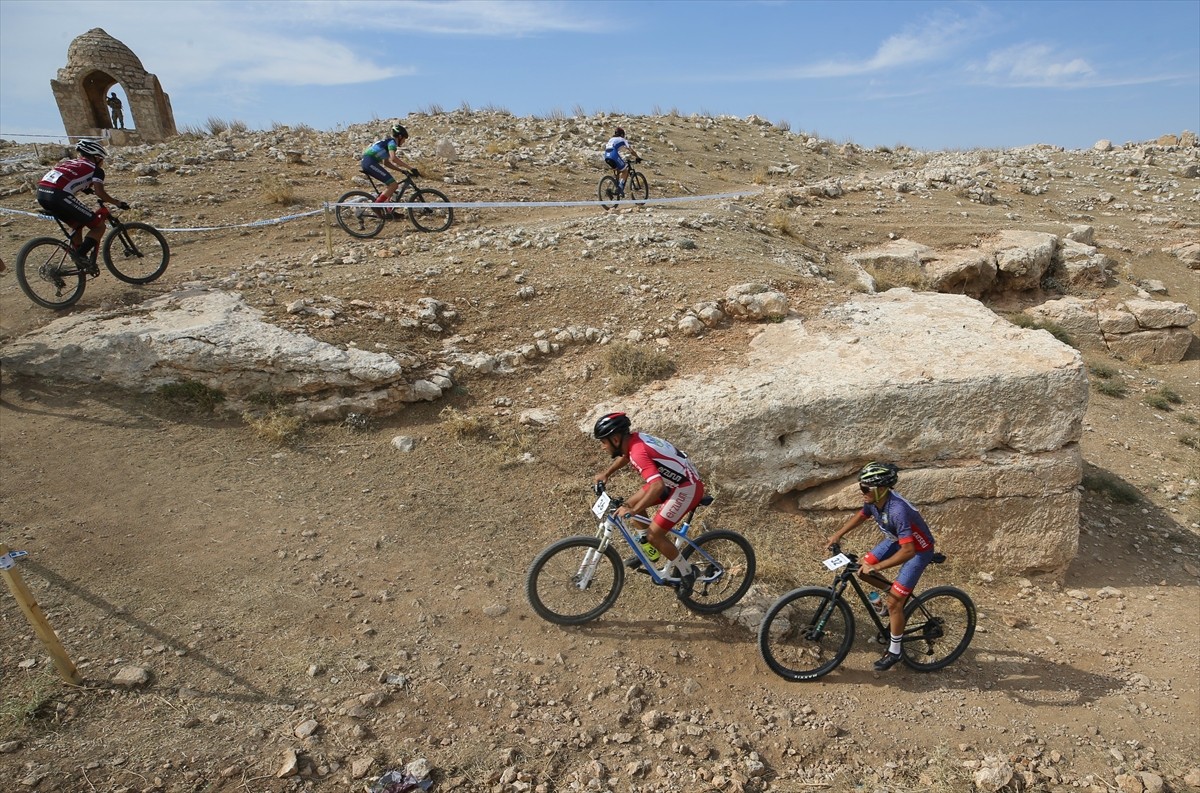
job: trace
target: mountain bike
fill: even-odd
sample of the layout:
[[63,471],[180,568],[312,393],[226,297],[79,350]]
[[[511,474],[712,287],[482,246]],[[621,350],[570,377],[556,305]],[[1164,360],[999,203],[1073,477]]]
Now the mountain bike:
[[81,260],[74,255],[73,232],[62,220],[55,218],[66,239],[40,237],[29,241],[18,253],[15,266],[18,283],[23,292],[36,304],[51,309],[64,309],[76,303],[83,295],[88,277],[96,278],[100,273],[95,257],[101,256],[107,269],[122,282],[138,285],[153,282],[165,272],[170,258],[169,247],[161,232],[149,224],[134,221],[126,223],[110,212],[107,217],[110,230],[87,260]]
[[[768,610],[759,628],[758,643],[761,657],[775,673],[791,681],[814,680],[834,670],[848,656],[855,634],[855,619],[844,594],[847,585],[852,586],[877,628],[876,641],[882,644],[889,642],[890,628],[871,605],[867,594],[855,574],[862,567],[857,557],[835,545],[829,548],[836,555],[824,561],[826,569],[838,571],[830,587],[801,587],[782,596]],[[976,608],[969,596],[955,587],[939,586],[910,597],[904,609],[907,619],[901,646],[901,659],[910,668],[922,672],[938,670],[955,661],[968,647],[976,627]],[[891,582],[876,573],[870,583],[886,590]],[[938,552],[933,558],[934,565],[944,562],[945,556]]]
[[[379,234],[388,220],[394,218],[396,208],[372,206],[384,188],[373,178],[366,174],[372,188],[371,193],[359,190],[349,191],[338,199],[335,215],[336,223],[350,235],[359,238],[370,238]],[[390,200],[395,203],[428,203],[429,207],[409,207],[406,215],[419,232],[440,232],[449,228],[453,221],[454,211],[452,207],[442,207],[436,205],[449,203],[449,199],[440,191],[430,188],[417,188],[410,172]]]
[[[636,202],[645,201],[649,196],[649,187],[645,176],[635,170],[633,163],[640,163],[642,158],[638,157],[628,161],[629,173],[626,183],[626,195]],[[620,171],[612,168],[612,174],[606,175],[600,179],[598,191],[601,204],[606,210],[616,206],[617,202],[624,199],[618,196],[619,177]]]
[[[550,545],[535,558],[528,572],[526,591],[530,604],[538,615],[550,622],[561,625],[578,625],[596,619],[614,605],[624,585],[626,567],[612,541],[615,533],[623,538],[635,554],[637,572],[646,575],[656,586],[676,586],[677,598],[691,611],[703,614],[717,613],[737,603],[752,585],[756,567],[754,551],[749,542],[738,533],[726,530],[704,532],[693,540],[688,533],[698,507],[712,504],[713,497],[707,494],[674,530],[667,532],[683,555],[694,567],[698,574],[689,594],[659,571],[631,532],[628,524],[615,513],[624,500],[611,497],[598,483],[592,512],[600,521],[595,535],[567,537]],[[648,527],[650,519],[634,514],[631,521]]]

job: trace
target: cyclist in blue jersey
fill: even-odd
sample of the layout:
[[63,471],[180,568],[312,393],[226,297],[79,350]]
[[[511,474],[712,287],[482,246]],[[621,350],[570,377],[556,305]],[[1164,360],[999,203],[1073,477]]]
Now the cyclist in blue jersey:
[[401,184],[386,170],[389,168],[415,177],[419,175],[418,170],[400,158],[397,151],[409,137],[405,127],[396,123],[391,129],[390,137],[385,138],[373,144],[363,152],[361,163],[362,172],[383,183],[385,187],[382,193],[376,198],[376,202],[387,203]]
[[631,157],[635,162],[641,159],[625,138],[625,132],[622,127],[617,127],[612,138],[606,142],[604,150],[604,160],[608,166],[618,172],[618,199],[624,198],[624,189],[629,173],[629,165],[623,157],[621,153],[623,149],[628,149]]
[[863,508],[850,518],[827,540],[830,546],[837,545],[848,532],[869,519],[873,519],[885,538],[863,557],[859,576],[871,584],[871,574],[883,569],[900,566],[900,571],[886,596],[890,620],[890,642],[888,650],[873,666],[878,671],[887,671],[900,660],[901,643],[906,622],[904,607],[924,570],[934,555],[934,539],[926,522],[914,506],[891,489],[898,481],[899,468],[892,463],[870,462],[859,471],[858,480],[864,503]]

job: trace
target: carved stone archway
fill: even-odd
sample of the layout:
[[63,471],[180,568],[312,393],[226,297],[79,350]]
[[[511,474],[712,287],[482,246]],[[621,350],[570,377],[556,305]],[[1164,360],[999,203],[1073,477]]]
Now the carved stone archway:
[[[170,101],[155,75],[146,71],[140,60],[126,45],[110,36],[102,28],[94,28],[74,39],[68,49],[67,65],[58,71],[51,85],[68,137],[108,137],[113,144],[160,142],[177,134]],[[105,99],[113,85],[120,85],[129,104],[124,110],[127,129],[114,131]]]

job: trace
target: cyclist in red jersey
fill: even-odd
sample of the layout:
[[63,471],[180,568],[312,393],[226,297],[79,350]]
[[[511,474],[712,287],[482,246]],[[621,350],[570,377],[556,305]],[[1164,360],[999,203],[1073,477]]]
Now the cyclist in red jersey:
[[[81,192],[93,192],[102,200],[113,204],[124,210],[130,208],[127,203],[115,199],[105,190],[103,164],[107,157],[107,150],[97,142],[84,139],[75,146],[81,157],[61,162],[43,176],[37,185],[36,199],[48,214],[61,220],[72,230],[71,242],[75,248],[73,255],[79,265],[90,268],[92,251],[98,249],[105,227],[108,210],[104,206],[93,212],[76,195]],[[85,225],[89,230],[87,236],[80,242],[80,232]]]
[[616,512],[623,519],[634,513],[644,515],[649,507],[657,505],[657,510],[649,526],[648,540],[668,561],[662,572],[670,580],[676,581],[682,595],[690,595],[697,573],[666,534],[698,505],[704,494],[704,486],[697,471],[687,455],[668,442],[647,434],[631,431],[631,421],[624,412],[606,414],[596,421],[593,434],[615,461],[593,479],[598,483],[604,483],[613,474],[631,462],[645,481],[641,490],[625,501]]

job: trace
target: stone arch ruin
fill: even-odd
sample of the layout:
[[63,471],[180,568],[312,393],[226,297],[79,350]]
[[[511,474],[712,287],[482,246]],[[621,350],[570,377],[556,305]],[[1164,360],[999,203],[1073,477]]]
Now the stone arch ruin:
[[[68,137],[106,137],[115,145],[160,142],[177,134],[170,101],[155,75],[146,71],[140,60],[128,47],[99,28],[94,28],[72,40],[68,50],[67,65],[59,70],[51,85]],[[114,130],[106,100],[112,86],[120,86],[126,97],[125,122],[129,129]]]

